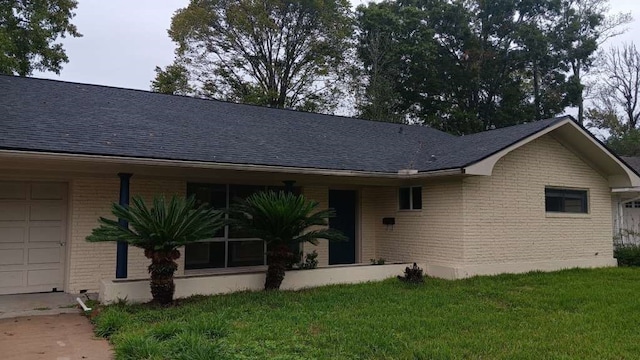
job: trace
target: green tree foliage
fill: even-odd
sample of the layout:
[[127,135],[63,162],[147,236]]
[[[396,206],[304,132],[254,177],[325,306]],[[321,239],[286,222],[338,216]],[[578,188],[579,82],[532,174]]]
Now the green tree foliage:
[[292,108],[314,111],[330,111],[337,102],[343,73],[345,55],[350,49],[350,39],[353,29],[348,0],[325,1],[305,0],[301,1],[279,0],[254,1],[250,0],[192,0],[188,7],[178,10],[173,17],[169,34],[177,46],[177,61],[185,66],[188,71],[190,81],[200,95],[233,101],[282,108]]
[[335,214],[331,210],[316,210],[320,203],[313,201],[309,201],[302,195],[296,195],[291,193],[267,191],[257,193],[231,206],[229,223],[253,237],[264,240],[267,245],[267,260],[268,268],[265,283],[265,290],[278,290],[284,278],[286,268],[296,260],[296,255],[292,250],[291,245],[307,242],[317,245],[317,239],[326,239],[332,241],[342,241],[347,240],[345,236],[336,230],[324,228],[328,225],[327,219]]
[[68,58],[62,45],[56,41],[69,35],[75,37],[82,36],[70,21],[75,15],[73,11],[77,6],[77,1],[73,0],[14,0],[10,1],[0,1],[0,73],[24,76],[30,76],[34,70],[60,72],[63,63],[68,63]]
[[[590,7],[585,11],[577,0],[498,0],[494,1],[474,0],[400,0],[374,3],[358,7],[356,14],[359,30],[357,38],[357,54],[363,68],[363,77],[367,80],[358,109],[360,116],[372,119],[397,121],[397,117],[405,121],[419,122],[455,134],[471,133],[554,116],[566,108],[580,103],[582,88],[580,76],[571,75],[572,69],[585,69],[597,47],[593,46],[603,25],[603,7]],[[591,3],[601,3],[606,1],[587,0]]]
[[180,254],[177,248],[196,241],[213,238],[217,230],[223,226],[223,221],[220,212],[213,210],[204,205],[198,207],[194,198],[185,199],[174,196],[168,201],[162,196],[153,198],[153,207],[149,208],[140,197],[133,197],[131,207],[125,207],[115,203],[112,208],[113,216],[127,221],[130,226],[124,226],[117,221],[101,217],[98,221],[102,224],[93,230],[91,235],[85,239],[90,242],[115,241],[123,241],[131,245],[144,249],[145,256],[151,260],[148,270],[151,278],[150,284],[153,300],[161,304],[167,304],[172,301],[175,288],[173,276],[177,266],[175,260],[179,258]]
[[192,93],[193,91],[189,83],[189,77],[188,72],[184,66],[176,63],[169,65],[164,69],[157,67],[155,69],[156,77],[152,82],[151,89],[155,92],[174,95],[187,95]]
[[617,154],[623,156],[627,156],[640,157],[640,129],[630,129],[626,133],[618,135],[611,135],[606,141],[607,146],[611,149]]

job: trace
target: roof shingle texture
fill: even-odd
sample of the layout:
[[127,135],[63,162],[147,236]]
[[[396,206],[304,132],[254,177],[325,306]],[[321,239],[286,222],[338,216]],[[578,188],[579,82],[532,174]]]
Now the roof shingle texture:
[[11,76],[0,76],[0,149],[194,161],[393,173],[403,169],[426,171],[459,168],[477,161],[564,118],[551,119],[467,136],[457,137],[428,127],[369,121],[351,118],[160,94],[144,91]]

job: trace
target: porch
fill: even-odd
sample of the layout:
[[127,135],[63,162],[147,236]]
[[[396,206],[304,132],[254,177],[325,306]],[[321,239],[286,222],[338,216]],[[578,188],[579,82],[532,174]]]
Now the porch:
[[[281,287],[282,290],[297,290],[328,285],[361,283],[372,281],[380,281],[403,274],[405,268],[413,264],[364,265],[341,265],[305,270],[295,270],[287,271]],[[177,276],[174,281],[176,285],[175,298],[183,298],[196,295],[209,295],[222,294],[243,291],[258,291],[264,289],[265,271],[249,271],[242,273],[227,273]],[[99,301],[106,304],[124,300],[131,302],[146,302],[152,300],[149,288],[149,280],[145,279],[132,280],[120,279],[109,280],[104,278],[100,283]],[[419,267],[425,268],[424,264],[420,264]]]

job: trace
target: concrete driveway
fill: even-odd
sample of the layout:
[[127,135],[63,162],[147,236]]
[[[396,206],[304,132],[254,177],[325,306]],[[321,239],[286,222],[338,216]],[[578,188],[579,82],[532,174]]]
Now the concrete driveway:
[[95,360],[106,360],[114,358],[107,340],[99,339],[94,336],[92,326],[87,318],[78,314],[61,314],[49,316],[34,316],[5,319],[0,319],[0,358],[4,360],[29,360],[33,359],[66,360],[84,359]]

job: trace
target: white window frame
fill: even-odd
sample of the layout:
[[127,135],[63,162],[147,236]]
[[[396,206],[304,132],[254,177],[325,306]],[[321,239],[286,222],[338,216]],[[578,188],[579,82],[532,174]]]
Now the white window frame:
[[[262,239],[254,238],[229,238],[229,225],[224,225],[224,237],[216,237],[209,239],[205,239],[196,241],[202,243],[221,242],[225,242],[224,255],[224,267],[216,267],[194,268],[186,269],[186,249],[185,252],[185,270],[188,271],[208,270],[225,269],[233,269],[247,267],[264,267],[267,263],[267,246],[265,241],[263,240],[264,257],[262,265],[244,266],[239,266],[229,267],[229,241],[259,241]],[[237,184],[227,184],[200,182],[189,182],[186,184],[216,185],[224,185],[226,194],[226,207],[230,207],[230,185],[236,185],[261,186],[263,185]],[[228,219],[228,214],[225,214],[225,220]],[[264,185],[265,191],[269,185]]]
[[[397,196],[398,210],[401,211],[422,211],[423,205],[423,196],[421,196],[421,201],[420,208],[416,209],[415,207],[413,194],[414,190],[414,189],[419,188],[421,193],[421,195],[423,191],[422,186],[402,186],[398,188],[397,192]],[[401,194],[400,194],[402,189],[409,189],[409,208],[404,210],[401,206]]]

